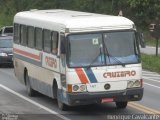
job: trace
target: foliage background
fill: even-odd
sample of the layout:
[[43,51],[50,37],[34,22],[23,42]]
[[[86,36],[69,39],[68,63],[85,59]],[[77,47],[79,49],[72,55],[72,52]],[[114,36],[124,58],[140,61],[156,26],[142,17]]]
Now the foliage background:
[[65,9],[81,11],[97,13],[113,15],[118,15],[119,11],[122,10],[123,12],[123,16],[124,16],[134,21],[138,29],[139,30],[146,34],[145,35],[146,42],[153,44],[154,44],[151,39],[153,39],[149,34],[149,24],[155,22],[155,20],[159,20],[160,16],[160,0],[0,0],[0,27],[3,26],[8,25],[12,25],[14,16],[17,12],[24,11],[32,9]]
[[67,9],[80,11],[84,11],[98,13],[116,15],[118,14],[119,10],[123,11],[124,16],[132,20],[136,23],[136,25],[141,27],[142,28],[147,28],[149,24],[155,20],[155,19],[159,19],[160,15],[160,0],[0,0],[0,25],[5,25],[12,24],[13,18],[14,15],[18,12],[33,9]]
[[[32,9],[65,9],[88,12],[105,14],[114,15],[118,15],[119,11],[122,10],[123,12],[123,16],[128,18],[132,20],[136,25],[138,29],[144,33],[144,37],[146,42],[150,45],[155,46],[155,42],[149,33],[149,24],[160,20],[160,0],[0,0],[0,27],[3,26],[8,25],[12,25],[14,16],[17,12],[24,11]],[[149,69],[155,71],[160,72],[160,65],[158,61],[159,57],[143,55],[142,53],[143,67],[145,69]],[[152,62],[153,60],[158,62]]]

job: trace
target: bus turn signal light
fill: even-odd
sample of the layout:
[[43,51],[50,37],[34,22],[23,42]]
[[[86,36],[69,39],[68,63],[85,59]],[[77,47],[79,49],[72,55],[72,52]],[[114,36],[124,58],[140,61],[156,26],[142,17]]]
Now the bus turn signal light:
[[67,89],[70,94],[72,91],[72,85],[70,84],[68,84]]

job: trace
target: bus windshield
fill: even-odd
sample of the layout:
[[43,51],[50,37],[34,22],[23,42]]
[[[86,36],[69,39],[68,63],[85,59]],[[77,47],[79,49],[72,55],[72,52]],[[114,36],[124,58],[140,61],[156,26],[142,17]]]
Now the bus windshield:
[[136,36],[134,31],[117,31],[113,32],[112,30],[112,32],[88,34],[69,35],[68,40],[69,47],[68,48],[68,57],[69,67],[79,67],[98,66],[110,65],[129,64],[134,64],[139,62],[139,54],[138,45],[136,40]]

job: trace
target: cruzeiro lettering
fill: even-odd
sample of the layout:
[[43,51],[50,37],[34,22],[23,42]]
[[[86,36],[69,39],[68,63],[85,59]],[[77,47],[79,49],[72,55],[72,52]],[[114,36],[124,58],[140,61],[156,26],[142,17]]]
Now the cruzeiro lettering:
[[125,71],[111,72],[105,72],[103,75],[104,78],[111,78],[120,77],[124,77],[135,76],[136,75],[136,71],[134,70],[130,71]]
[[45,61],[45,62],[47,66],[57,68],[57,63],[56,59],[46,56]]

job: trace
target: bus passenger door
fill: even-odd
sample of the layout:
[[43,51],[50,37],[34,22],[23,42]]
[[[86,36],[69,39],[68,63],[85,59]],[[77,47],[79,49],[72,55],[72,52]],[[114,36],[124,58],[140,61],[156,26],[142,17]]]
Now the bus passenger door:
[[60,55],[58,55],[60,58],[60,73],[61,75],[60,76],[62,89],[65,90],[66,88],[66,56],[65,41],[65,35],[61,33],[60,35],[59,46],[60,49],[58,54]]
[[60,73],[65,75],[66,73],[66,68],[65,70],[66,66],[66,55],[65,42],[66,44],[65,37],[65,36],[62,32],[60,35],[60,54],[59,52],[60,56],[59,54],[60,58]]

